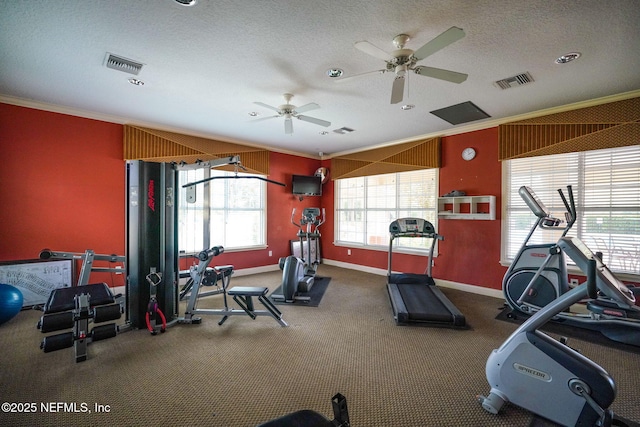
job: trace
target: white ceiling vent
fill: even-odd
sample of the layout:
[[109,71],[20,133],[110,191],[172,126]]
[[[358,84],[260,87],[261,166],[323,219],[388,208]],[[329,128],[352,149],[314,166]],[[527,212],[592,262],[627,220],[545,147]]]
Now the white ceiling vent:
[[336,129],[335,128],[333,132],[340,134],[345,134],[350,133],[354,131],[354,129],[347,127],[341,127],[343,128]]
[[143,65],[143,64],[126,58],[109,53],[107,53],[105,60],[105,64],[107,68],[109,68],[120,71],[135,75],[138,75]]
[[529,72],[527,72],[522,74],[496,81],[494,84],[502,89],[507,89],[518,86],[524,85],[530,83],[534,81],[533,77],[531,76]]

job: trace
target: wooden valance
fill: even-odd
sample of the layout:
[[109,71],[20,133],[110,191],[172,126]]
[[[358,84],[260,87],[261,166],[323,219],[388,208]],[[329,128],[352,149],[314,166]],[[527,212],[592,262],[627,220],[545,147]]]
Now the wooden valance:
[[336,157],[331,160],[331,173],[332,179],[348,178],[417,170],[440,167],[441,163],[440,144],[440,137],[430,139],[399,144],[349,154]]
[[619,147],[640,144],[640,97],[628,99],[519,121],[505,124],[499,126],[499,160],[503,160]]
[[[240,144],[226,142],[153,129],[129,125],[124,125],[124,160],[141,160],[149,162],[184,162],[191,164],[198,160],[207,161],[230,156],[239,155],[242,163],[248,172],[269,175],[269,151]],[[222,171],[227,168],[221,167]]]

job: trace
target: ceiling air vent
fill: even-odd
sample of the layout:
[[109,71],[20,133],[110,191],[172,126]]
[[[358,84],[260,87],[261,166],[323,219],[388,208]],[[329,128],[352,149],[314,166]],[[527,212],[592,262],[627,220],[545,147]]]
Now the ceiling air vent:
[[354,131],[354,129],[347,127],[341,127],[343,128],[335,129],[334,131],[335,133],[342,134],[346,134]]
[[125,58],[107,52],[105,63],[106,67],[109,68],[120,71],[135,75],[138,75],[143,65],[144,64]]
[[502,89],[507,89],[518,86],[524,85],[530,83],[534,81],[533,77],[531,76],[529,72],[528,72],[500,80],[495,82],[495,85]]

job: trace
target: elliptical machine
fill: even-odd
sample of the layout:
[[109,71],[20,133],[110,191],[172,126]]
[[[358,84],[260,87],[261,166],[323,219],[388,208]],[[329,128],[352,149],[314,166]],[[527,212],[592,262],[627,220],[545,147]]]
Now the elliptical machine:
[[536,216],[537,220],[530,230],[523,244],[503,278],[503,290],[504,296],[509,305],[515,310],[528,315],[569,291],[569,287],[565,256],[555,242],[542,244],[527,244],[538,227],[543,230],[562,230],[561,237],[565,237],[577,219],[575,204],[571,185],[567,187],[568,201],[560,188],[558,191],[566,208],[565,221],[558,218],[553,217],[542,201],[537,196],[532,189],[523,185],[519,190],[519,194],[527,205]]
[[[514,318],[518,313],[530,316],[570,291],[564,246],[560,244],[577,219],[577,214],[571,185],[567,187],[568,200],[562,189],[557,189],[566,209],[564,226],[562,220],[554,217],[530,187],[523,186],[519,190],[519,194],[538,219],[529,232],[522,246],[505,275],[503,281],[503,293],[508,304],[514,311],[509,315]],[[640,287],[627,288],[607,269],[613,282],[619,283],[627,297],[620,298],[620,292],[599,293],[593,300],[588,302],[581,312],[573,312],[570,305],[553,316],[553,320],[577,327],[598,331],[612,340],[640,347],[640,308],[635,305],[636,294],[640,299]],[[538,228],[548,230],[562,230],[561,237],[558,242],[542,244],[528,244],[531,237]],[[587,261],[579,252],[573,251],[571,258],[578,268],[586,272]]]
[[[283,294],[272,294],[271,298],[278,301],[282,301],[290,303],[297,300],[307,302],[311,299],[309,296],[300,295],[299,293],[305,293],[310,291],[314,283],[318,267],[320,263],[319,248],[319,242],[320,236],[319,228],[325,221],[325,211],[323,207],[322,212],[322,216],[320,216],[320,208],[313,207],[304,209],[299,224],[294,220],[296,209],[293,209],[290,222],[299,228],[297,235],[300,245],[300,258],[293,255],[279,259],[279,267],[283,271],[281,289]],[[305,258],[305,242],[307,242],[307,255]]]
[[602,367],[566,345],[566,341],[558,342],[538,329],[575,303],[586,298],[597,299],[600,292],[616,300],[626,300],[633,303],[634,296],[578,238],[562,237],[558,242],[559,249],[563,250],[587,272],[587,281],[565,293],[538,311],[511,334],[501,346],[490,354],[486,364],[486,376],[491,388],[488,396],[476,396],[483,408],[496,415],[506,402],[510,402],[556,423],[567,426],[594,426],[629,425],[617,418],[609,408],[616,396],[616,387],[613,379]]

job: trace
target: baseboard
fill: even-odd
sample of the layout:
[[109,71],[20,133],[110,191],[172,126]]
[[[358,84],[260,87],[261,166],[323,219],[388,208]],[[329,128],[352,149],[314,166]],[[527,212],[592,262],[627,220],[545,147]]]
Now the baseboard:
[[[479,286],[439,279],[435,279],[436,284],[441,287],[459,290],[470,293],[477,294],[502,299],[504,298],[501,290],[491,289]],[[348,269],[365,272],[382,276],[387,276],[387,269],[382,269],[327,259],[323,259],[321,263],[325,264]],[[275,271],[279,270],[279,264],[270,265],[234,270],[234,276],[238,277]],[[112,288],[113,293],[120,293],[124,294],[124,287]]]
[[268,265],[249,268],[239,269],[233,269],[233,276],[237,277],[250,275],[276,271],[280,269],[278,264],[274,264],[272,265]]
[[[503,294],[501,290],[487,288],[479,286],[439,279],[435,279],[436,284],[444,288],[449,288],[459,290],[470,293],[493,297],[499,299],[504,299]],[[365,266],[327,259],[323,259],[324,264],[360,271],[383,276],[387,276],[387,270],[383,269]]]

